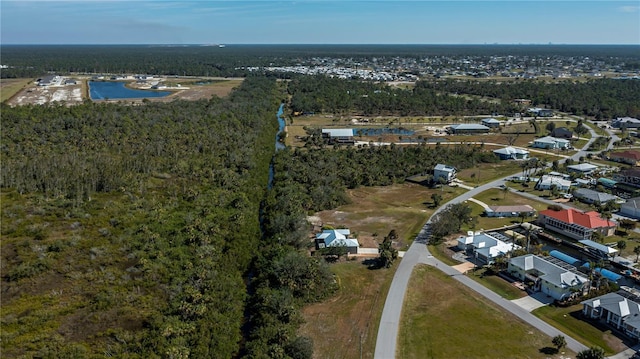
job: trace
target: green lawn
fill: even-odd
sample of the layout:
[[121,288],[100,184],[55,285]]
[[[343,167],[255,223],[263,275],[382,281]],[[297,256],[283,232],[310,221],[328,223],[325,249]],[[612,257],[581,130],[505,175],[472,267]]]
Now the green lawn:
[[[411,277],[403,308],[400,331],[398,338],[398,351],[396,357],[404,359],[415,358],[535,358],[560,358],[559,354],[555,355],[543,353],[552,348],[551,338],[522,322],[514,316],[504,311],[447,275],[430,266],[417,266]],[[565,356],[573,354],[565,350]]]
[[483,268],[476,271],[468,272],[468,277],[476,281],[507,300],[513,300],[527,296],[526,292],[519,289],[510,283],[498,276],[494,275],[483,275],[487,270]]
[[0,82],[0,102],[4,102],[13,96],[26,86],[29,82],[34,79],[2,79]]
[[604,349],[608,356],[624,349],[621,345],[621,341],[612,334],[610,330],[603,331],[590,323],[582,319],[581,315],[582,305],[578,304],[573,306],[564,308],[551,306],[547,306],[536,309],[532,313],[543,320],[577,340],[588,346],[598,346]]

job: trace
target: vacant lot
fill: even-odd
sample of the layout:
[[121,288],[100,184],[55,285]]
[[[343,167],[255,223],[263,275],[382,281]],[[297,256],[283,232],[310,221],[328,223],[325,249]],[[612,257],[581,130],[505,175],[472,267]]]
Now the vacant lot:
[[48,86],[36,86],[32,84],[28,85],[20,90],[19,92],[8,101],[8,104],[12,106],[17,106],[31,104],[43,104],[55,102],[70,104],[80,104],[83,100],[83,90],[82,83],[78,82],[77,84],[70,85]]
[[336,276],[340,286],[339,292],[333,297],[323,302],[306,307],[303,312],[305,322],[300,329],[300,334],[314,338],[314,358],[331,359],[342,359],[373,358],[378,328],[381,314],[387,294],[396,266],[388,269],[371,270],[359,260],[332,265],[332,269]]
[[465,190],[445,186],[441,189],[431,189],[415,184],[405,183],[390,186],[378,187],[364,187],[347,191],[352,203],[341,206],[334,210],[321,211],[316,214],[323,222],[336,228],[350,228],[352,232],[356,232],[361,243],[369,243],[368,247],[377,247],[375,240],[381,240],[394,228],[400,237],[396,244],[399,249],[405,248],[414,238],[434,210],[431,195],[437,193],[443,197],[442,204],[460,194]]
[[0,102],[4,102],[13,96],[21,90],[30,83],[32,79],[2,79],[0,82]]
[[243,79],[226,79],[224,80],[216,80],[194,81],[190,83],[186,82],[180,82],[182,86],[189,87],[189,89],[183,90],[177,93],[172,99],[176,98],[188,100],[208,99],[214,96],[221,97],[225,97],[229,95],[233,89],[237,87],[242,83]]
[[[434,268],[427,266],[417,266],[412,275],[403,309],[397,358],[554,358],[561,358],[560,354],[544,354],[552,352],[551,338],[522,322],[511,314],[502,311],[468,288]],[[565,350],[565,358],[572,354]]]

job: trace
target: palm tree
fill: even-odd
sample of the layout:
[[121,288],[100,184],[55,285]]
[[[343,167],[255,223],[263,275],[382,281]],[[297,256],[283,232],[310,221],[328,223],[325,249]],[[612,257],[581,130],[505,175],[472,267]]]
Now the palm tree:
[[639,245],[635,247],[634,247],[633,251],[637,256],[635,262],[637,263],[640,257],[640,245]]

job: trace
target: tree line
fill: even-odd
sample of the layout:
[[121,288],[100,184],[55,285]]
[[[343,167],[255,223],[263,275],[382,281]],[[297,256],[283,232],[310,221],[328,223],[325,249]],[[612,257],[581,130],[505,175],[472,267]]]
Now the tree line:
[[593,79],[582,82],[574,81],[549,82],[534,80],[526,80],[509,82],[445,80],[434,82],[418,82],[417,87],[454,93],[487,96],[509,102],[515,99],[526,99],[531,100],[533,106],[544,106],[564,112],[593,117],[597,119],[607,119],[626,116],[640,117],[640,105],[638,101],[640,97],[640,81],[636,80],[604,79]]

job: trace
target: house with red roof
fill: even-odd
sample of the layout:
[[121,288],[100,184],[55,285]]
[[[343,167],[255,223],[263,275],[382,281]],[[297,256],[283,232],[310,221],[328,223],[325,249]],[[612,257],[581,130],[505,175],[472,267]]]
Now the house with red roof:
[[568,209],[557,211],[549,209],[544,211],[539,212],[538,223],[544,228],[564,235],[571,238],[579,240],[591,239],[592,233],[597,232],[604,236],[609,236],[614,235],[617,224],[616,222],[602,218],[599,213],[594,211],[586,212],[581,212],[574,209]]
[[615,152],[610,154],[609,157],[613,161],[625,163],[635,166],[640,166],[640,151],[630,150],[620,152]]

